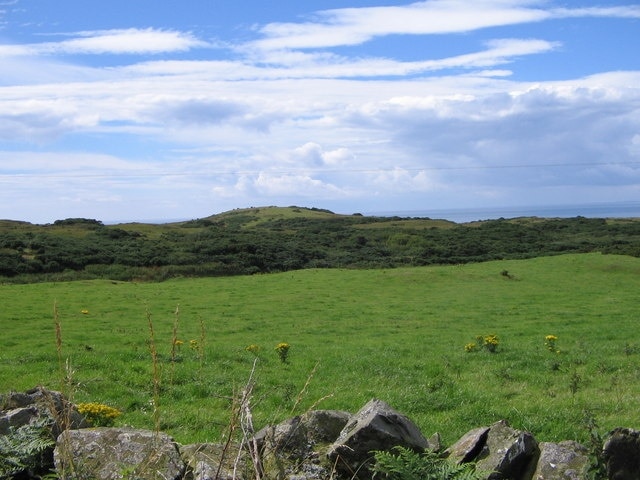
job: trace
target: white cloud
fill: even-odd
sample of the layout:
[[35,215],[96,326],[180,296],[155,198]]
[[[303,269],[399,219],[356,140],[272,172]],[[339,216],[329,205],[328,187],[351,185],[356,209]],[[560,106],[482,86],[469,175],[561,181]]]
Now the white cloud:
[[630,5],[628,6],[600,7],[591,7],[570,9],[564,8],[551,9],[550,12],[554,18],[596,17],[631,18],[640,18],[640,6],[634,5]]
[[348,162],[354,159],[354,155],[348,148],[342,147],[329,151],[325,151],[319,143],[312,142],[308,142],[303,145],[294,149],[291,153],[290,157],[295,166],[315,168],[344,166],[349,169]]
[[258,194],[269,196],[298,196],[310,198],[331,198],[344,197],[345,193],[339,187],[314,178],[309,175],[279,174],[272,174],[268,172],[262,172],[256,178],[253,185]]
[[196,38],[190,33],[169,30],[145,29],[133,29],[123,29],[79,32],[72,34],[75,38],[54,42],[48,42],[20,45],[0,45],[0,56],[53,55],[57,54],[156,54],[166,52],[183,52],[194,48],[207,47],[206,43]]
[[324,48],[342,45],[353,45],[363,43],[377,36],[396,34],[438,34],[470,31],[483,28],[537,21],[547,18],[551,15],[543,10],[525,7],[530,2],[514,1],[489,1],[479,0],[471,3],[460,0],[430,0],[403,6],[334,9],[318,12],[316,20],[304,23],[272,23],[260,29],[265,38],[254,42],[253,47],[267,50],[284,49]]
[[471,2],[464,0],[428,0],[403,6],[395,6],[333,9],[317,12],[314,19],[301,23],[270,23],[260,30],[264,37],[252,43],[252,47],[262,50],[278,50],[324,48],[361,44],[379,36],[407,34],[420,35],[470,32],[479,29],[535,22],[555,18],[578,17],[601,17],[640,18],[640,7],[634,6],[601,8],[545,9],[545,3],[534,0],[475,0]]

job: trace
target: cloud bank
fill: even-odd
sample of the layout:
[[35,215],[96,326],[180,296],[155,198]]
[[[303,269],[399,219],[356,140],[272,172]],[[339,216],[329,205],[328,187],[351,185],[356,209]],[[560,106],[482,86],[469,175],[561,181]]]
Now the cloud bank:
[[[63,216],[90,216],[110,219],[131,216],[146,218],[197,216],[246,205],[309,203],[346,212],[495,205],[627,200],[640,194],[640,70],[599,71],[569,80],[513,79],[523,59],[557,54],[568,47],[554,37],[501,35],[501,28],[581,18],[640,19],[640,6],[557,8],[546,2],[514,0],[430,0],[401,6],[335,9],[316,12],[300,22],[269,23],[255,28],[251,40],[238,42],[199,38],[189,31],[148,28],[101,30],[66,33],[48,41],[0,45],[0,59],[5,67],[0,75],[0,183],[5,201],[0,217],[42,219],[42,198],[50,205],[49,220]],[[353,54],[347,49],[390,36],[435,36],[439,38],[487,30],[493,34],[468,41],[464,52],[441,57],[425,51],[420,60],[406,60],[370,51]],[[109,63],[85,60],[107,56],[117,59]]]

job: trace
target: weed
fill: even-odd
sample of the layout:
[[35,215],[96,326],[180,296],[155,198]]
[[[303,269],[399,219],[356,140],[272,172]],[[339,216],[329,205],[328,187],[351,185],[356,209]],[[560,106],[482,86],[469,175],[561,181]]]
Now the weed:
[[559,353],[559,351],[556,346],[556,343],[558,339],[558,337],[554,335],[546,335],[544,341],[545,348],[549,351],[553,353]]
[[574,369],[571,374],[569,380],[569,389],[573,397],[574,397],[581,387],[583,381],[581,375],[576,371],[578,370]]
[[488,335],[481,335],[476,337],[476,341],[479,346],[483,349],[491,353],[496,353],[500,342],[499,337],[495,334],[490,334]]
[[275,351],[276,351],[279,358],[282,363],[287,363],[290,349],[290,345],[289,344],[285,342],[281,342],[275,347]]
[[468,342],[470,343],[465,344],[464,348],[465,352],[469,353],[478,351],[478,347],[477,343],[473,342]]

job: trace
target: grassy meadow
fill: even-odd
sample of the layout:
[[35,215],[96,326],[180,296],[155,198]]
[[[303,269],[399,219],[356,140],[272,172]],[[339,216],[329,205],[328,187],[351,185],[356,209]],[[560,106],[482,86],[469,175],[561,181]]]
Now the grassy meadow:
[[[0,326],[4,338],[0,356],[0,392],[25,390],[40,385],[65,391],[76,402],[101,402],[123,411],[116,424],[154,429],[152,342],[157,354],[160,428],[184,443],[221,440],[229,421],[232,399],[243,389],[257,355],[253,404],[254,423],[258,428],[313,408],[356,410],[373,397],[383,399],[415,421],[427,436],[439,431],[447,445],[469,430],[505,418],[516,428],[530,430],[539,441],[586,440],[588,433],[583,425],[586,412],[596,420],[602,432],[618,426],[640,427],[640,351],[638,295],[640,291],[640,258],[595,254],[578,254],[513,261],[500,261],[454,266],[364,270],[315,269],[276,274],[218,278],[176,279],[161,283],[86,281],[0,286]],[[496,334],[500,342],[496,352],[464,350],[480,335]],[[273,348],[281,341],[291,345],[288,361],[283,363]],[[55,319],[61,327],[61,366],[56,348]],[[546,335],[556,335],[556,351],[550,351],[544,344]],[[67,359],[72,373],[63,366]]]

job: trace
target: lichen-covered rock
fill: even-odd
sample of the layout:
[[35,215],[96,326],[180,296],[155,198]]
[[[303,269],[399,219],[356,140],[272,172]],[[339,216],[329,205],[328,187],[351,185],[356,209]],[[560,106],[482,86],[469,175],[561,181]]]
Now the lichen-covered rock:
[[372,451],[387,451],[398,445],[418,451],[423,451],[429,447],[428,442],[415,424],[409,419],[395,410],[383,401],[375,399],[369,402],[350,419],[328,451],[328,457],[337,470],[347,475],[363,478],[370,476],[370,468],[372,460]]
[[91,479],[96,480],[114,480],[126,478],[134,478],[142,480],[172,480],[181,478],[185,470],[184,463],[180,456],[177,444],[165,433],[125,428],[100,427],[80,430],[66,430],[58,437],[54,453],[54,460],[57,474],[61,480]]
[[539,443],[540,454],[535,471],[533,475],[533,480],[586,480],[588,477],[588,472],[590,463],[587,449],[582,445],[574,441],[565,441],[557,443],[543,442]]
[[488,480],[517,479],[530,479],[539,454],[539,450],[537,442],[531,433],[516,430],[510,427],[506,421],[502,420],[490,426],[485,445],[477,458],[477,470],[489,472]]
[[[36,387],[25,392],[11,392],[3,395],[0,399],[0,416],[12,417],[9,421],[9,425],[16,428],[32,422],[37,417],[46,417],[52,421],[52,433],[54,437],[67,428],[75,429],[88,427],[89,425],[84,417],[79,413],[74,405],[66,399],[62,393],[40,387]],[[6,423],[0,420],[0,428]]]
[[351,418],[350,412],[335,410],[311,410],[301,416],[300,421],[306,433],[306,437],[309,442],[316,443],[333,443],[338,437],[343,429]]
[[479,427],[468,432],[450,447],[443,454],[456,463],[460,464],[474,462],[486,444],[487,438],[489,431],[489,427]]
[[608,478],[616,480],[640,480],[640,432],[629,428],[617,428],[609,434],[603,448],[603,455],[607,470]]

